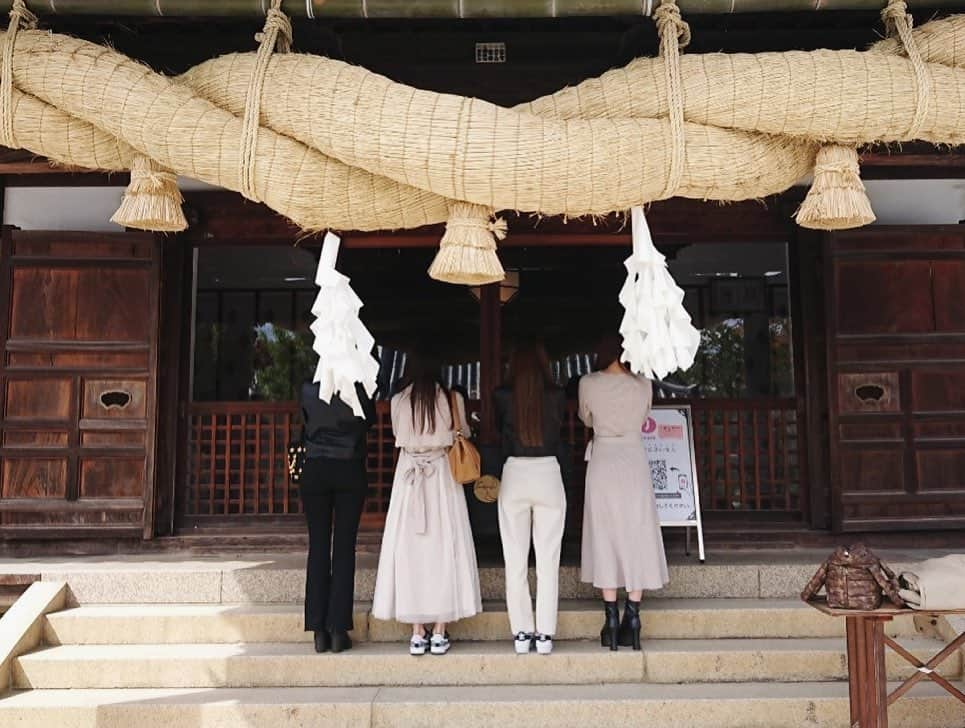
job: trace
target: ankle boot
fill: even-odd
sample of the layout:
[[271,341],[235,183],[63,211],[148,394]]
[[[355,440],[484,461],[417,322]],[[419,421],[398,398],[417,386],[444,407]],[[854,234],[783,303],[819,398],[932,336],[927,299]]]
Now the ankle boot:
[[618,642],[620,646],[632,646],[633,649],[639,651],[641,648],[640,640],[641,622],[639,614],[640,601],[631,601],[627,597],[623,618],[619,627]]
[[604,601],[605,615],[605,621],[601,633],[601,645],[604,647],[609,647],[612,652],[618,650],[618,635],[620,627],[618,605],[616,601],[610,602]]

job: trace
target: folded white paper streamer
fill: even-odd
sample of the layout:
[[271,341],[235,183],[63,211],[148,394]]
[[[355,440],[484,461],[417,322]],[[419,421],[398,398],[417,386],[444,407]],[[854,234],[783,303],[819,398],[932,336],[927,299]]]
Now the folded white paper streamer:
[[700,342],[700,332],[692,325],[691,318],[683,306],[684,292],[676,284],[667,267],[665,258],[654,246],[642,207],[634,207],[631,211],[633,250],[631,256],[624,261],[628,272],[627,280],[620,292],[619,300],[626,311],[620,327],[624,349],[622,361],[627,362],[632,370],[651,379],[662,379],[673,371],[689,369],[693,364]]
[[320,290],[310,311],[316,318],[310,328],[314,335],[313,350],[320,356],[313,380],[319,384],[319,397],[328,404],[336,393],[351,408],[356,416],[365,416],[354,384],[359,381],[369,396],[374,396],[379,365],[372,354],[374,339],[358,316],[363,303],[351,288],[349,278],[337,272],[335,267],[340,241],[336,234],[326,233],[315,280]]

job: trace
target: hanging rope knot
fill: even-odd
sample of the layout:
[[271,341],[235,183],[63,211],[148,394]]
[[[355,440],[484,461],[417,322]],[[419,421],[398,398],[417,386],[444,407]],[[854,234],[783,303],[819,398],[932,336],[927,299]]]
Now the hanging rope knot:
[[910,30],[913,26],[913,16],[908,12],[907,3],[903,0],[889,0],[888,4],[880,13],[888,35],[893,36],[898,35],[898,28],[899,24],[906,24]]
[[293,30],[291,22],[287,15],[280,10],[280,1],[268,9],[263,30],[255,35],[256,42],[262,44],[273,39],[279,52],[288,52],[291,48],[293,37]]
[[26,6],[24,0],[14,0],[9,16],[10,20],[7,31],[3,38],[0,50],[0,104],[0,145],[14,148],[17,146],[14,135],[13,120],[13,56],[18,32],[21,28],[26,29],[34,29],[37,25],[37,17]]
[[492,221],[488,224],[488,228],[499,242],[505,239],[508,233],[508,225],[505,219],[500,217]]
[[9,14],[11,27],[16,24],[25,29],[33,29],[37,27],[38,19],[36,15],[29,10],[23,0],[15,0]]
[[678,49],[684,49],[691,42],[691,32],[689,24],[682,19],[679,7],[674,0],[663,0],[655,10],[653,14],[658,33],[661,39],[672,38],[676,40]]
[[913,68],[916,84],[916,106],[915,115],[908,131],[908,136],[911,140],[919,137],[928,113],[931,93],[931,73],[923,59],[912,32],[913,18],[907,11],[907,6],[904,0],[889,0],[888,4],[880,13],[889,37],[898,37]]

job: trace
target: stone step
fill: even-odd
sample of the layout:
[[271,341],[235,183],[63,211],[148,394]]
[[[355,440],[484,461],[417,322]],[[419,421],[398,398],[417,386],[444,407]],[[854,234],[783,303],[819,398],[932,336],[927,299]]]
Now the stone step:
[[[847,687],[844,683],[760,684],[727,685],[649,685],[643,684],[398,688],[254,688],[203,690],[181,689],[42,690],[18,692],[0,700],[0,724],[14,728],[53,726],[60,728],[129,728],[133,726],[190,726],[194,728],[276,728],[283,725],[292,728],[425,728],[442,725],[482,728],[527,728],[552,725],[556,728],[583,728],[589,725],[641,726],[644,720],[648,728],[836,728],[849,725]],[[919,685],[889,709],[891,728],[964,728],[965,722],[960,703],[933,685]]]
[[[305,589],[304,556],[289,554],[282,557],[272,556],[260,561],[173,561],[142,563],[130,559],[94,564],[80,560],[71,564],[55,564],[43,574],[44,580],[67,581],[75,604],[149,603],[302,604]],[[648,595],[657,598],[796,598],[826,554],[798,562],[763,563],[752,554],[729,554],[727,563],[708,562],[700,565],[695,559],[670,562],[670,582],[666,588]],[[578,566],[561,566],[559,579],[560,599],[600,599],[599,591],[581,581]],[[505,598],[504,571],[501,566],[483,566],[479,570],[483,599],[500,600]],[[354,592],[357,600],[372,600],[375,580],[375,559],[360,554]],[[535,575],[531,569],[529,582],[535,586]]]
[[[300,605],[94,605],[68,609],[48,616],[44,640],[49,644],[118,644],[310,642],[311,634],[303,631],[303,611]],[[766,599],[669,599],[643,602],[643,630],[645,639],[668,639],[844,637],[844,621],[828,617],[796,600]],[[593,639],[598,635],[602,622],[602,607],[599,601],[564,600],[561,605],[557,638],[562,639]],[[458,640],[502,640],[511,634],[504,602],[486,602],[483,613],[452,625],[449,632]],[[354,639],[382,642],[406,640],[410,627],[371,618],[367,603],[356,604]],[[886,627],[892,636],[914,636],[916,632],[911,617],[903,617]]]
[[[559,641],[553,656],[514,655],[510,642],[457,642],[447,656],[410,657],[403,643],[361,643],[344,654],[317,655],[309,644],[271,643],[249,644],[203,644],[69,645],[50,647],[19,657],[13,667],[13,686],[21,688],[286,687],[326,686],[331,687],[426,685],[546,685],[578,682],[583,684],[648,682],[665,683],[760,681],[784,682],[842,680],[847,674],[843,640],[835,638],[785,639],[648,640],[640,653],[626,648],[614,653],[600,647],[597,641]],[[917,657],[927,659],[944,646],[940,641],[923,638],[906,638],[901,641]],[[894,654],[888,654],[889,676],[906,677],[913,669]],[[960,653],[945,663],[944,675],[956,678],[961,672]]]

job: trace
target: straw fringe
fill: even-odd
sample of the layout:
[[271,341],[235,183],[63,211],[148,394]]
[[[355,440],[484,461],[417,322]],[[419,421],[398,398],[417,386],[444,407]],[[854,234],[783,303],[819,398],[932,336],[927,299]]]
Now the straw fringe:
[[451,204],[445,233],[440,243],[440,248],[428,271],[430,278],[444,282],[468,285],[482,285],[503,281],[505,273],[496,253],[497,241],[506,238],[507,226],[503,218],[493,220],[493,211],[485,207],[462,202],[455,202]]
[[797,223],[803,227],[814,229],[829,230],[849,229],[869,224],[876,219],[864,186],[860,178],[858,154],[854,148],[838,145],[827,145],[820,149],[817,156],[814,178],[810,190],[795,216]]
[[111,218],[111,221],[126,227],[161,232],[179,232],[187,229],[187,222],[182,209],[183,198],[178,187],[176,175],[163,168],[151,159],[142,155],[136,155],[132,161],[131,179],[122,199],[120,207]]

